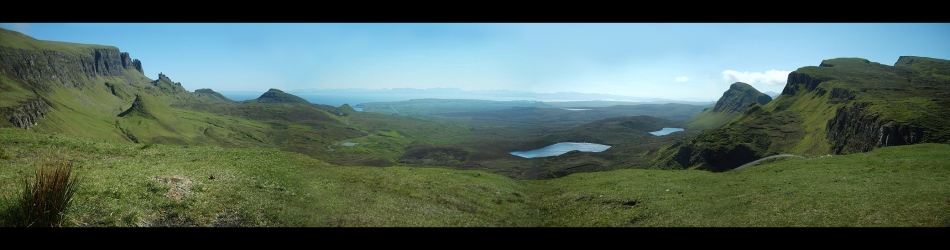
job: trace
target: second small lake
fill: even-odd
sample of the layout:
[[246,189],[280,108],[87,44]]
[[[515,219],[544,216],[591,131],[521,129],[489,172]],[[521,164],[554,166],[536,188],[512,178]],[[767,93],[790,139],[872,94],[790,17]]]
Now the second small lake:
[[684,131],[684,129],[682,128],[664,128],[661,130],[652,132],[648,132],[656,136],[660,136],[667,135],[674,132]]
[[563,142],[538,149],[529,151],[515,151],[510,153],[513,155],[528,158],[556,156],[575,150],[583,152],[601,152],[606,150],[612,146],[593,143]]

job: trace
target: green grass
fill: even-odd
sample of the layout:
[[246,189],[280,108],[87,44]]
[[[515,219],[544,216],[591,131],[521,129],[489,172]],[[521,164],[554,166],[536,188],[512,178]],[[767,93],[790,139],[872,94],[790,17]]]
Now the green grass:
[[[65,135],[47,135],[15,129],[0,129],[0,190],[15,190],[34,168],[49,162],[71,162],[74,173],[83,176],[83,184],[74,196],[74,204],[64,218],[63,227],[243,226],[248,227],[300,226],[309,227],[343,226],[369,227],[492,226],[515,227],[701,227],[714,226],[737,227],[950,227],[950,165],[944,161],[950,156],[950,144],[926,144],[883,148],[861,154],[779,161],[722,173],[691,170],[658,170],[632,169],[576,174],[549,180],[516,180],[482,171],[400,166],[388,167],[335,166],[300,154],[271,149],[147,144],[120,143]],[[3,199],[12,199],[18,192],[3,192]]]
[[[160,144],[144,147],[136,144],[111,142],[70,136],[49,136],[5,128],[2,141],[6,157],[0,170],[0,187],[8,191],[29,170],[44,159],[61,159],[74,163],[76,172],[84,176],[87,184],[75,194],[75,208],[66,219],[64,226],[130,227],[141,226],[371,226],[508,225],[505,218],[518,217],[504,214],[522,212],[518,204],[496,202],[510,199],[513,191],[523,193],[512,179],[480,172],[455,171],[435,168],[413,168],[337,167],[302,155],[273,149],[169,146]],[[479,188],[479,193],[468,188]]]
[[721,112],[713,112],[711,108],[695,116],[686,123],[685,128],[692,129],[709,129],[718,128],[728,123],[735,118],[742,114],[741,113]]
[[49,41],[37,40],[18,32],[5,29],[0,29],[0,47],[8,47],[17,49],[34,50],[57,51],[72,55],[85,56],[89,56],[91,51],[94,49],[117,49],[113,46],[109,46],[71,43],[65,42]]
[[21,87],[6,75],[0,75],[0,89],[4,94],[2,99],[0,99],[0,107],[14,107],[19,106],[19,104],[36,98],[35,94]]
[[575,174],[563,178],[536,183],[544,192],[537,196],[544,197],[540,205],[543,217],[552,218],[544,226],[634,226],[657,227],[950,227],[950,182],[946,181],[950,174],[950,165],[945,162],[950,146],[941,144],[925,144],[912,146],[882,148],[865,154],[789,160],[720,173],[700,171],[624,170],[596,173]]

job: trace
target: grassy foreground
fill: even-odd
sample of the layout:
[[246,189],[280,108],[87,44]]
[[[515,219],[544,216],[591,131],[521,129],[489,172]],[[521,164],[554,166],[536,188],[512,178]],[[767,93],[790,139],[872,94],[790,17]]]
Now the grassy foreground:
[[[633,169],[577,174],[550,180],[516,180],[481,171],[410,167],[339,167],[300,154],[272,149],[173,146],[157,144],[120,143],[62,135],[44,135],[18,129],[0,129],[0,196],[5,207],[22,189],[23,180],[32,177],[35,168],[65,161],[72,163],[74,173],[83,179],[62,224],[66,227],[154,227],[158,226],[245,227],[352,227],[712,227],[950,227],[950,150],[950,144],[927,144],[884,148],[863,154],[787,160],[721,173],[691,170],[655,170]],[[11,226],[7,218],[0,218],[0,225]]]

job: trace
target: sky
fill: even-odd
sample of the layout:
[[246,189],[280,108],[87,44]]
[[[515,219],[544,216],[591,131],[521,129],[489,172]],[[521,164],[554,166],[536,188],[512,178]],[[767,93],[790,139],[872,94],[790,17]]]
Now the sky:
[[309,89],[459,88],[465,90],[522,90],[543,93],[566,92],[594,93],[691,101],[716,101],[733,82],[746,82],[760,91],[782,92],[789,72],[805,66],[816,66],[826,59],[855,56],[891,66],[904,55],[950,59],[950,23],[1,23],[0,27],[21,32],[36,39],[113,46],[142,62],[146,77],[156,79],[161,72],[190,91],[201,88],[210,88],[216,91],[241,91],[264,92],[273,87],[288,92]]

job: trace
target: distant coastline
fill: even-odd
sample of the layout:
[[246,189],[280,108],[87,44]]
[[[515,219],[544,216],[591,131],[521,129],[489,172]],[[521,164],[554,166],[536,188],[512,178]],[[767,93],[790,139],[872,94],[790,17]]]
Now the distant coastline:
[[[404,101],[415,99],[468,99],[498,101],[517,101],[521,100],[538,101],[549,103],[562,103],[575,106],[602,106],[632,104],[652,104],[675,103],[698,105],[711,105],[716,101],[688,100],[674,100],[655,98],[634,97],[602,94],[568,92],[546,93],[539,93],[511,90],[493,90],[471,91],[449,88],[422,89],[398,88],[377,90],[365,89],[311,89],[286,92],[300,97],[312,103],[336,106],[347,104],[352,106],[363,103]],[[240,101],[256,99],[264,92],[242,91],[217,91],[231,100]]]

